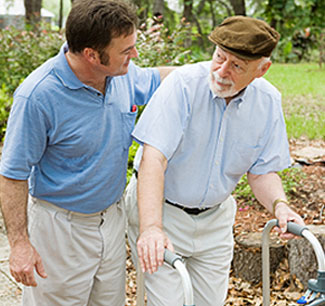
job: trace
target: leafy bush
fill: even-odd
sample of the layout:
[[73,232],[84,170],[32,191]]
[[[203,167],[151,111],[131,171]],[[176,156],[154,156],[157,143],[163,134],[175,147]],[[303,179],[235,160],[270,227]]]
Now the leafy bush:
[[49,58],[55,55],[58,51],[63,42],[62,34],[56,31],[52,31],[49,27],[44,25],[41,31],[37,33],[30,31],[23,31],[10,27],[0,31],[0,45],[1,49],[0,58],[0,69],[1,73],[0,80],[1,84],[6,84],[7,89],[12,93],[25,78],[34,70]]
[[139,58],[135,60],[141,67],[165,66],[172,65],[176,66],[210,59],[211,55],[198,48],[194,50],[185,47],[184,43],[188,38],[192,36],[190,24],[185,22],[183,19],[177,24],[175,30],[171,33],[165,25],[159,22],[159,18],[157,19],[148,19],[146,24],[141,25],[138,34],[137,48],[139,53]]
[[6,87],[5,84],[2,84],[2,86],[0,89],[0,135],[1,139],[2,139],[6,129],[6,125],[10,110],[12,103],[12,97],[9,93],[9,91]]
[[3,138],[10,109],[12,102],[12,95],[14,91],[25,78],[34,70],[49,58],[53,56],[59,51],[60,47],[64,41],[63,36],[59,32],[51,30],[48,25],[42,25],[42,30],[37,33],[30,31],[22,31],[12,27],[0,30],[0,47],[1,51],[0,56],[0,82],[1,86],[0,91],[0,137]]
[[[289,200],[291,199],[292,195],[294,195],[300,185],[301,187],[301,181],[305,175],[303,171],[298,168],[290,168],[282,170],[278,174],[282,181],[283,188]],[[256,199],[249,186],[246,174],[241,179],[237,185],[233,194],[239,204],[252,205],[254,200]]]

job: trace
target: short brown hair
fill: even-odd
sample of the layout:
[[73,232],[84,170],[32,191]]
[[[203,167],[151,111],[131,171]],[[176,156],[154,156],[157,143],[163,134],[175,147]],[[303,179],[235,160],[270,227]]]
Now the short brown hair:
[[134,7],[129,3],[119,0],[75,0],[72,8],[69,14],[66,24],[66,37],[70,51],[74,53],[80,52],[85,48],[92,48],[98,51],[100,51],[107,47],[113,38],[123,36],[121,35],[127,36],[132,34],[136,28],[138,20]]

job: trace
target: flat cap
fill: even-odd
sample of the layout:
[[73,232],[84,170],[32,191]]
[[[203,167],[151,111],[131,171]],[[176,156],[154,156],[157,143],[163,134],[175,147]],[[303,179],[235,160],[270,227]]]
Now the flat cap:
[[244,16],[235,16],[224,19],[224,21],[213,30],[209,37],[211,41],[223,49],[241,58],[249,60],[258,59],[262,57],[269,57],[279,41],[280,34],[265,22],[261,20]]

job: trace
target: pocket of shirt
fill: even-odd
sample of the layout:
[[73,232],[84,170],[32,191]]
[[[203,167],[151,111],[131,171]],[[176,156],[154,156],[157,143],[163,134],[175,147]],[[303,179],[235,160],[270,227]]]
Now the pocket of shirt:
[[130,146],[132,143],[132,139],[131,134],[134,128],[138,112],[138,109],[134,110],[136,111],[126,113],[122,113],[123,133],[123,145],[125,150],[128,150]]

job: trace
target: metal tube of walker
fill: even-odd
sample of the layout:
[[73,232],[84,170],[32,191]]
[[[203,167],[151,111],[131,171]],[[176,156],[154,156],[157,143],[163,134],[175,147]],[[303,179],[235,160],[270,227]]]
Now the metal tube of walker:
[[[263,284],[263,306],[270,306],[270,275],[269,240],[270,242],[269,234],[272,228],[278,225],[278,220],[274,219],[268,222],[264,228],[262,236],[262,270],[263,278],[262,276]],[[321,245],[314,235],[309,231],[307,227],[301,226],[290,221],[287,225],[288,229],[287,231],[299,236],[306,238],[312,245],[317,258],[318,264],[318,271],[323,272],[325,271],[325,256]]]
[[194,304],[193,291],[192,283],[188,272],[183,262],[181,257],[173,253],[167,249],[165,249],[164,260],[178,271],[180,275],[184,292],[184,305],[182,306],[195,306]]

